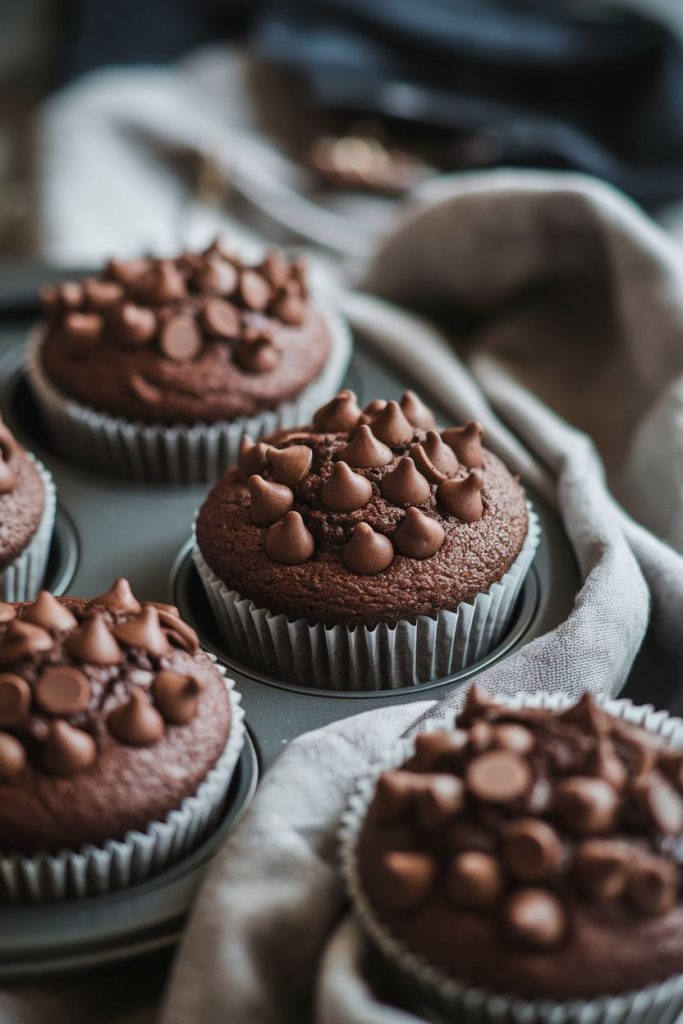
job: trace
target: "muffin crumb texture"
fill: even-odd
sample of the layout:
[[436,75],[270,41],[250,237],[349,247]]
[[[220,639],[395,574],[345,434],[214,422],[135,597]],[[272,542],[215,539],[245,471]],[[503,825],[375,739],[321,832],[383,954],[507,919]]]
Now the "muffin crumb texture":
[[46,286],[40,294],[47,328],[40,353],[46,374],[61,392],[87,406],[136,421],[172,423],[215,422],[259,413],[296,397],[322,370],[330,350],[330,336],[321,316],[310,301],[306,264],[301,258],[290,259],[272,249],[259,264],[249,264],[216,241],[203,252],[185,252],[173,259],[110,260],[101,276]]
[[507,708],[474,687],[453,729],[418,735],[413,756],[400,768],[382,773],[359,842],[359,860],[363,887],[378,917],[408,948],[459,980],[494,991],[555,999],[590,998],[644,987],[683,971],[683,910],[681,906],[681,864],[683,857],[683,751],[671,749],[653,735],[606,712],[588,695],[564,711]]
[[258,443],[244,437],[238,464],[214,487],[201,509],[197,525],[197,542],[208,565],[228,586],[261,607],[296,618],[351,625],[408,620],[450,609],[489,590],[507,571],[523,546],[529,524],[523,489],[500,461],[482,446],[483,430],[477,422],[438,431],[432,411],[411,391],[399,401],[374,400],[362,411],[353,392],[345,389],[317,411],[310,426],[282,432]]
[[6,567],[28,546],[40,523],[45,507],[45,489],[38,469],[28,453],[20,446],[0,416],[0,570]]
[[33,603],[0,604],[0,851],[29,853],[121,838],[131,828],[145,829],[192,794],[220,755],[227,739],[230,713],[225,684],[215,665],[200,649],[195,632],[181,620],[175,606],[138,602],[125,579],[118,579],[108,592],[88,601],[69,598],[58,599],[44,590]]

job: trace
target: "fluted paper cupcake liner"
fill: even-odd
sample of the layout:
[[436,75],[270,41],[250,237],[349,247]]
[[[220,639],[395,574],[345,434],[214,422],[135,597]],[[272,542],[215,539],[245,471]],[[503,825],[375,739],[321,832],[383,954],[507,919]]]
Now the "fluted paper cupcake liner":
[[287,617],[259,607],[227,586],[207,565],[195,540],[192,556],[231,657],[247,662],[265,674],[304,686],[351,691],[403,688],[438,679],[475,663],[501,642],[507,630],[522,585],[536,552],[541,532],[538,517],[528,504],[529,528],[521,551],[507,573],[486,592],[452,610],[443,610],[434,617],[420,615],[413,621],[401,621],[394,625],[381,623],[371,627],[332,625]]
[[[355,916],[392,980],[394,991],[401,994],[431,1020],[452,1024],[568,1024],[675,1024],[683,1018],[683,973],[637,991],[585,1000],[555,1001],[547,999],[533,1000],[487,990],[450,977],[418,954],[411,952],[405,943],[395,937],[378,917],[363,888],[358,858],[358,844],[362,827],[375,793],[377,780],[382,771],[398,767],[414,753],[415,740],[402,739],[359,780],[343,817],[340,830],[340,864],[346,888]],[[656,734],[675,747],[683,748],[683,720],[653,709],[650,705],[636,706],[626,699],[600,701],[608,712]],[[498,698],[512,708],[528,707],[558,710],[570,706],[574,701],[566,694],[553,695],[540,692]],[[435,723],[434,728],[443,728],[443,723]]]
[[[225,678],[231,712],[229,737],[223,753],[194,794],[186,798],[162,820],[151,823],[145,831],[130,830],[123,840],[109,840],[100,846],[86,845],[76,851],[64,850],[57,853],[40,853],[30,856],[15,854],[0,857],[0,902],[31,903],[63,901],[101,895],[140,883],[192,852],[216,825],[244,744],[244,713],[232,680]],[[226,670],[217,665],[223,676]]]
[[35,533],[27,546],[10,564],[0,571],[0,601],[7,602],[33,600],[43,586],[54,528],[56,509],[56,488],[52,477],[45,467],[32,455],[28,453],[40,474],[44,489],[44,507],[42,516]]
[[316,308],[322,313],[331,333],[330,354],[321,374],[305,387],[295,399],[251,417],[213,423],[179,424],[148,424],[110,415],[83,405],[61,393],[45,375],[40,354],[43,330],[35,328],[27,344],[27,372],[32,390],[57,452],[71,461],[88,468],[139,481],[177,485],[197,484],[216,480],[237,460],[241,439],[247,433],[255,440],[278,430],[307,424],[318,407],[336,393],[342,383],[351,354],[351,336],[345,321],[337,312],[316,301]]

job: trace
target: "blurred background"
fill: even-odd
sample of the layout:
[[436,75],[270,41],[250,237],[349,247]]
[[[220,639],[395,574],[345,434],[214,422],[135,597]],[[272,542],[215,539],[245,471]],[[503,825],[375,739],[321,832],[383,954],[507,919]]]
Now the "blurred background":
[[671,0],[219,0],[0,0],[0,259],[72,265],[203,242],[217,232],[314,247],[334,265],[353,274],[389,221],[397,203],[439,175],[500,167],[560,168],[595,175],[624,191],[683,240],[683,1]]

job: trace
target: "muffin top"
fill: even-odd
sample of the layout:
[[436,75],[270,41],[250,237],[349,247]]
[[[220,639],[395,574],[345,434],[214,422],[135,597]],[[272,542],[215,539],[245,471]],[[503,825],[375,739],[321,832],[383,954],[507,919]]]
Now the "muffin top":
[[36,464],[19,444],[0,417],[0,569],[5,568],[26,548],[38,528],[45,506],[45,488]]
[[683,971],[683,911],[680,882],[683,859],[683,751],[671,749],[653,735],[605,712],[587,695],[565,711],[515,710],[494,702],[475,687],[454,729],[418,735],[413,756],[400,768],[382,773],[360,837],[359,858],[363,887],[380,920],[413,951],[459,980],[497,992],[555,999],[589,998],[637,989]]
[[281,433],[257,444],[245,437],[239,463],[213,488],[202,507],[197,522],[197,543],[210,568],[229,586],[261,607],[296,618],[351,624],[393,623],[450,609],[484,591],[503,576],[521,550],[529,523],[523,489],[499,459],[482,447],[482,429],[477,422],[437,432],[433,413],[410,391],[399,402],[375,400],[362,412],[352,391],[344,390],[315,414],[312,426]]
[[296,397],[322,370],[330,349],[330,336],[324,319],[310,302],[305,263],[300,259],[288,260],[274,249],[257,265],[247,264],[217,241],[202,253],[184,252],[175,259],[110,260],[101,276],[45,287],[41,294],[46,330],[41,350],[42,365],[51,382],[64,394],[89,407],[132,420],[173,423],[213,422],[258,414]]
[[199,647],[195,632],[183,622],[173,606],[137,602],[126,580],[118,579],[109,591],[90,600],[54,597],[44,590],[33,603],[0,604],[0,852],[32,853],[122,838],[129,829],[144,829],[194,793],[225,747],[230,723],[230,710],[225,683],[214,663]]

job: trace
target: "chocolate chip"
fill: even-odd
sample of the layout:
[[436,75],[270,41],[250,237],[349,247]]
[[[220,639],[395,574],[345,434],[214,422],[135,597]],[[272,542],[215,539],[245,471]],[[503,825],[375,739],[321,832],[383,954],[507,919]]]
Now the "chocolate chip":
[[280,251],[276,249],[270,249],[267,252],[262,264],[257,268],[264,278],[275,288],[283,288],[287,283],[289,275],[289,269],[286,261]]
[[469,790],[477,799],[486,803],[503,804],[511,803],[528,793],[534,780],[528,763],[515,753],[504,750],[492,750],[475,758],[467,767],[466,779]]
[[480,721],[473,724],[470,728],[468,734],[469,746],[471,751],[481,753],[493,746],[494,738],[493,728],[488,722]]
[[464,426],[449,428],[441,432],[441,438],[454,452],[459,462],[471,469],[484,466],[484,461],[482,444],[483,428],[478,422],[473,421]]
[[295,511],[289,511],[283,519],[269,528],[264,541],[265,551],[271,559],[279,564],[290,565],[302,564],[307,561],[313,556],[315,549],[315,543],[312,535],[306,527],[300,514]]
[[190,653],[195,653],[199,648],[199,642],[197,634],[190,626],[181,619],[178,610],[170,606],[161,606],[153,602],[151,606],[156,608],[160,624],[168,639],[173,645]]
[[393,560],[394,550],[390,540],[385,536],[375,531],[366,523],[358,523],[354,528],[350,538],[343,547],[342,555],[344,563],[352,572],[364,575],[375,575],[387,569]]
[[392,462],[393,456],[391,449],[375,438],[368,425],[360,425],[355,431],[349,442],[340,451],[338,458],[354,468],[378,468]]
[[372,499],[373,491],[371,482],[359,474],[353,472],[345,462],[338,462],[334,465],[331,475],[321,488],[321,500],[326,507],[337,512],[351,512],[364,507]]
[[157,609],[150,605],[146,605],[138,615],[113,627],[112,633],[120,642],[128,646],[140,648],[152,656],[161,657],[168,654],[170,650],[168,641],[161,627]]
[[195,358],[201,351],[203,344],[201,333],[196,322],[192,317],[185,315],[176,315],[167,320],[161,329],[159,342],[161,350],[166,357],[177,362],[188,362]]
[[305,302],[302,297],[286,290],[284,293],[278,296],[273,305],[273,312],[274,316],[284,323],[290,326],[300,326],[305,320],[307,307]]
[[458,460],[451,448],[444,443],[436,430],[429,430],[422,444],[423,449],[428,460],[438,471],[448,478],[452,477],[457,473],[459,466]]
[[553,948],[560,944],[565,937],[567,930],[567,920],[565,911],[561,902],[555,895],[542,889],[530,888],[522,888],[513,893],[507,901],[504,910],[504,920],[510,937],[521,946],[535,950],[544,950]]
[[436,862],[428,854],[416,852],[392,851],[383,855],[381,862],[381,869],[387,880],[385,899],[397,908],[404,910],[412,910],[426,899],[436,878]]
[[166,260],[159,260],[152,264],[147,271],[135,280],[135,291],[144,299],[156,305],[162,305],[179,301],[187,297],[187,288],[182,275],[172,261]]
[[158,741],[164,733],[164,722],[161,715],[140,690],[134,690],[126,702],[113,709],[107,716],[107,726],[112,735],[121,742],[133,746],[149,746]]
[[239,337],[241,326],[241,320],[239,310],[231,303],[221,299],[210,299],[203,306],[200,315],[201,324],[209,335],[227,339],[235,339]]
[[655,856],[644,857],[631,867],[627,890],[627,895],[630,903],[636,910],[648,915],[660,915],[672,909],[677,902],[679,890],[679,868],[675,863]]
[[244,434],[240,443],[238,462],[238,479],[246,483],[253,474],[260,474],[267,468],[268,464],[267,456],[270,446],[262,442],[255,443],[248,434]]
[[504,882],[502,871],[496,858],[486,853],[475,851],[468,851],[459,854],[453,860],[447,878],[446,884],[448,897],[459,907],[470,910],[486,910],[497,904],[503,894]]
[[397,551],[404,556],[419,559],[431,558],[441,547],[445,539],[445,532],[438,521],[415,508],[407,508],[406,516],[399,525],[392,536],[392,540]]
[[75,617],[64,604],[47,591],[42,590],[34,602],[25,607],[22,613],[22,620],[47,629],[59,631],[72,629],[76,627],[77,621]]
[[435,427],[435,418],[433,413],[421,400],[413,390],[407,390],[402,396],[400,404],[402,412],[406,418],[413,427],[424,430],[429,430]]
[[283,517],[293,507],[294,497],[292,490],[285,485],[265,480],[261,477],[255,474],[248,479],[248,487],[251,497],[251,502],[249,508],[249,518],[256,526],[267,527]]
[[141,401],[147,405],[158,405],[162,400],[162,393],[160,389],[149,382],[148,379],[138,372],[131,372],[128,382],[131,393]]
[[505,829],[503,837],[503,860],[511,875],[519,881],[530,882],[542,881],[552,877],[561,869],[563,857],[563,846],[557,833],[545,822],[531,817],[510,823]]
[[102,606],[115,611],[137,614],[141,609],[141,604],[133,594],[128,580],[122,577],[118,577],[106,592],[90,599],[87,607]]
[[493,726],[492,737],[494,745],[502,749],[513,751],[523,756],[527,755],[534,749],[535,741],[533,734],[524,726],[514,723],[504,723]]
[[597,737],[603,735],[609,731],[613,725],[618,727],[618,722],[611,717],[600,707],[591,693],[587,692],[573,705],[567,708],[558,715],[558,719],[581,726],[585,731]]
[[271,371],[278,365],[280,358],[279,352],[267,334],[260,334],[254,338],[246,336],[240,339],[234,351],[234,359],[242,369],[249,373],[265,373]]
[[121,284],[113,281],[93,279],[87,279],[83,285],[85,301],[90,308],[100,312],[108,309],[120,300],[124,293]]
[[137,260],[127,260],[109,259],[106,265],[105,270],[106,275],[124,285],[130,285],[146,271],[149,267],[149,262],[143,259]]
[[0,456],[0,495],[12,492],[16,485],[16,477],[14,472],[1,455]]
[[31,701],[31,692],[28,683],[21,677],[15,674],[4,673],[0,675],[0,726],[15,726],[24,721],[29,712]]
[[651,777],[637,780],[633,785],[633,794],[639,806],[644,813],[650,826],[658,833],[665,835],[677,835],[683,831],[683,800],[680,795],[663,777],[653,774]]
[[11,783],[21,776],[26,764],[26,752],[22,744],[14,737],[8,733],[0,732],[0,783]]
[[439,503],[447,512],[468,523],[480,520],[483,516],[482,486],[483,482],[480,476],[470,473],[467,477],[461,480],[446,480],[439,484],[437,491],[437,499]]
[[123,659],[123,654],[111,633],[102,615],[94,614],[84,622],[66,639],[65,648],[69,655],[80,662],[101,665],[112,665],[119,664]]
[[418,734],[415,740],[415,752],[410,764],[418,771],[430,771],[440,769],[453,769],[459,765],[468,743],[468,736],[463,730],[451,729]]
[[414,462],[420,473],[431,483],[439,483],[447,479],[446,475],[436,468],[428,458],[422,445],[414,445],[409,452],[410,457]]
[[318,409],[313,418],[313,426],[315,430],[324,433],[349,433],[355,429],[361,416],[361,412],[358,406],[355,393],[347,388],[337,394],[330,402]]
[[271,286],[263,276],[254,270],[245,270],[240,274],[239,285],[239,294],[245,306],[254,311],[263,311],[270,301],[272,293]]
[[200,688],[196,680],[189,676],[170,670],[163,670],[156,675],[152,684],[152,693],[156,704],[166,721],[172,724],[181,725],[187,724],[195,717],[197,713]]
[[594,752],[588,759],[587,768],[588,772],[602,778],[617,790],[622,790],[627,781],[627,768],[616,752],[614,746],[607,737],[598,739]]
[[270,448],[267,454],[267,459],[272,471],[273,479],[278,483],[293,487],[302,481],[309,473],[312,461],[312,451],[307,445],[294,445],[284,449]]
[[383,477],[380,483],[380,490],[382,495],[386,500],[399,507],[422,504],[426,503],[431,498],[431,488],[425,477],[420,474],[411,458],[405,456],[399,460],[397,467]]
[[417,797],[416,805],[418,822],[424,829],[431,830],[439,828],[462,811],[465,805],[465,788],[462,779],[454,775],[442,773],[431,773],[433,774],[417,776],[421,784]]
[[390,824],[407,817],[415,804],[418,792],[416,776],[412,772],[400,770],[394,770],[381,773],[378,779],[373,805],[378,821],[382,824]]
[[66,309],[77,309],[83,304],[83,290],[81,285],[76,282],[64,282],[56,287],[57,294],[60,304]]
[[219,296],[226,296],[234,293],[238,283],[238,273],[233,264],[221,259],[209,258],[196,268],[193,274],[193,283],[196,289],[202,293]]
[[56,720],[51,723],[42,752],[43,767],[49,772],[61,775],[71,775],[87,769],[94,764],[97,756],[97,746],[91,735],[83,730],[73,727],[63,720]]
[[390,447],[401,447],[406,445],[412,440],[414,433],[414,428],[404,415],[397,401],[389,401],[385,407],[372,422],[372,432],[377,439]]
[[28,622],[21,621],[17,618],[13,618],[8,624],[0,642],[0,667],[10,667],[22,659],[52,649],[54,642],[50,634],[45,630]]
[[157,332],[157,319],[153,311],[149,308],[137,305],[131,302],[126,302],[113,312],[108,321],[117,341],[127,346],[136,347],[149,343],[155,336]]
[[374,399],[364,407],[360,420],[360,423],[365,424],[371,424],[386,407],[388,401],[381,399]]
[[66,340],[69,345],[73,344],[78,350],[86,350],[99,345],[103,328],[103,320],[101,315],[97,313],[73,312],[65,318],[63,326]]
[[37,682],[35,692],[36,700],[42,709],[51,714],[66,715],[75,714],[85,709],[88,705],[90,698],[90,683],[84,673],[72,666],[67,665],[47,666],[41,674]]
[[576,850],[574,865],[575,873],[580,888],[589,898],[599,901],[611,901],[621,898],[627,886],[632,856],[626,844],[606,839],[589,839],[581,843]]
[[590,777],[576,776],[560,780],[555,793],[555,805],[557,815],[568,829],[579,834],[598,834],[608,831],[615,824],[618,808],[618,798],[614,789],[604,780]]

